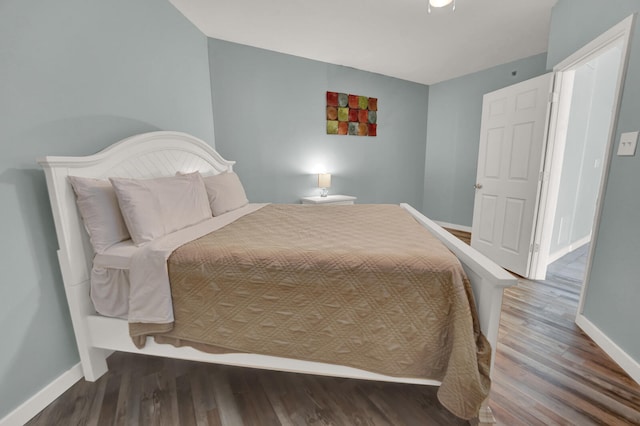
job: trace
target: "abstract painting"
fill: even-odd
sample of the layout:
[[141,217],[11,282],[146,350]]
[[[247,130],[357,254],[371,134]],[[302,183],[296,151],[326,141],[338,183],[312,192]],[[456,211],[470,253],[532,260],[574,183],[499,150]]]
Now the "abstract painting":
[[377,136],[377,122],[378,102],[377,98],[327,91],[326,94],[326,123],[327,134],[365,136]]

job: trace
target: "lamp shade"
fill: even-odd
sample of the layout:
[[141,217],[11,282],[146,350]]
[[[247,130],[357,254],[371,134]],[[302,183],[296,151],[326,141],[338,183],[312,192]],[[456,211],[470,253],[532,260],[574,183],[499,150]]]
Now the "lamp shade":
[[323,188],[329,188],[331,185],[331,174],[327,173],[322,173],[318,174],[318,187]]
[[454,0],[429,0],[429,4],[433,7],[440,8],[438,7],[443,7],[448,5]]

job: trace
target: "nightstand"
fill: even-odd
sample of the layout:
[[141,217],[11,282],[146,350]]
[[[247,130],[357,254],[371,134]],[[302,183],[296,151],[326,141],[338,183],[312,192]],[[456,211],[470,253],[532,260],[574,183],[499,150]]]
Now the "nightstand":
[[344,195],[329,195],[325,197],[318,196],[304,197],[301,200],[302,204],[324,204],[345,205],[349,205],[353,204],[358,197]]

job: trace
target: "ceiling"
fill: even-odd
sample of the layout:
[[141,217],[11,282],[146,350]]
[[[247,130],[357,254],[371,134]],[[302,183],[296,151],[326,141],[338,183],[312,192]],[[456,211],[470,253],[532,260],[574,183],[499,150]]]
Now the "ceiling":
[[557,0],[457,0],[456,10],[452,11],[450,6],[427,13],[427,0],[198,0],[171,0],[169,1],[205,34],[210,37],[381,74],[428,85],[543,52],[547,49],[551,9]]

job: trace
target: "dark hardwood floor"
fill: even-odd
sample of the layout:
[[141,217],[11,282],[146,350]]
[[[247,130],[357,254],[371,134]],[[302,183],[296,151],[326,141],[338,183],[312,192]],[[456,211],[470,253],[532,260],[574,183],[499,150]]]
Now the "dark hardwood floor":
[[[109,358],[109,372],[95,383],[80,381],[32,420],[28,425],[193,425],[369,425],[453,425],[466,423],[448,413],[437,401],[435,387],[381,383],[246,369],[117,353]],[[490,404],[500,425],[609,425],[640,424],[640,385],[634,382],[593,343],[574,323],[581,282],[581,265],[587,256],[582,252],[574,252],[552,265],[547,281],[536,282],[521,279],[518,286],[505,292]]]
[[536,425],[559,424],[585,425],[590,424],[620,425],[625,424],[640,424],[640,387],[574,324],[587,255],[588,246],[585,246],[550,265],[546,281],[531,281],[521,278],[517,287],[505,291],[491,397],[491,406],[499,423]]

